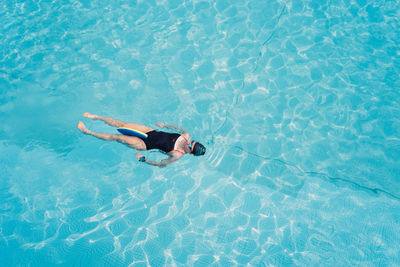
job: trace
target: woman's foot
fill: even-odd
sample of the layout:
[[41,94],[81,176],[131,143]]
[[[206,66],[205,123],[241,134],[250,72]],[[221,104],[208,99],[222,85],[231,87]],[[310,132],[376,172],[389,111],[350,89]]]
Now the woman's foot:
[[91,114],[87,112],[83,114],[83,116],[88,118],[91,119],[96,119],[99,117],[96,115]]
[[89,131],[86,127],[82,122],[79,122],[77,126],[79,130],[83,133],[88,134],[89,132]]

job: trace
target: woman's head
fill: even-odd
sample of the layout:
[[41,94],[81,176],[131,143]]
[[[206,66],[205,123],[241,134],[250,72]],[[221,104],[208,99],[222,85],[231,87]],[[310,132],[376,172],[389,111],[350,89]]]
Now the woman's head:
[[206,150],[206,148],[200,143],[196,141],[192,141],[190,148],[191,150],[191,154],[193,154],[195,156],[200,156],[205,154]]

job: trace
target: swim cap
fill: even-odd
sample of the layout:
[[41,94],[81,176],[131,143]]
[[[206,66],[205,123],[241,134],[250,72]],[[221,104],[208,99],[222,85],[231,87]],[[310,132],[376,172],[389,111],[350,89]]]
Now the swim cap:
[[195,142],[192,152],[193,155],[198,156],[204,155],[206,151],[206,149],[203,145],[198,142],[193,141],[192,144]]

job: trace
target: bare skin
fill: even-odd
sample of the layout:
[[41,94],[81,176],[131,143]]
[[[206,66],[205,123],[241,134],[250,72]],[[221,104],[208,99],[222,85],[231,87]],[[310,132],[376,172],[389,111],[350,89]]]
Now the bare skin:
[[[151,165],[162,167],[173,162],[178,160],[184,155],[191,152],[188,141],[190,140],[190,135],[185,129],[168,124],[158,122],[156,125],[161,128],[167,128],[177,130],[181,132],[182,136],[178,138],[175,144],[174,151],[166,154],[170,157],[159,162],[146,160],[144,162]],[[85,134],[94,136],[102,140],[109,141],[116,141],[126,145],[133,149],[140,150],[147,150],[146,145],[143,140],[137,137],[118,134],[97,133],[87,129],[85,125],[80,121],[77,126],[80,131]],[[107,117],[103,117],[92,114],[86,112],[82,115],[85,117],[94,120],[100,120],[113,127],[123,127],[135,129],[145,133],[155,130],[152,128],[144,125],[133,123],[128,123],[124,122],[111,118]],[[137,152],[136,156],[139,161],[143,156],[141,152]],[[185,138],[181,137],[184,136]]]

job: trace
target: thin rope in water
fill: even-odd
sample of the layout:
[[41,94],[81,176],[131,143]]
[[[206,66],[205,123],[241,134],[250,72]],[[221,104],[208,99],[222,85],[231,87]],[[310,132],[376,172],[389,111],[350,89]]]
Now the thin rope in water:
[[375,194],[383,194],[400,201],[400,196],[399,196],[388,191],[384,190],[380,188],[373,188],[366,186],[360,184],[350,179],[339,177],[334,177],[322,172],[314,171],[310,171],[304,170],[299,166],[293,162],[283,160],[283,159],[268,157],[246,150],[238,145],[234,145],[229,147],[237,148],[247,154],[266,160],[271,161],[275,161],[287,166],[297,169],[301,173],[305,175],[311,175],[321,177],[328,181],[332,181],[336,186],[338,181],[348,185],[350,184],[355,188],[374,193]]

